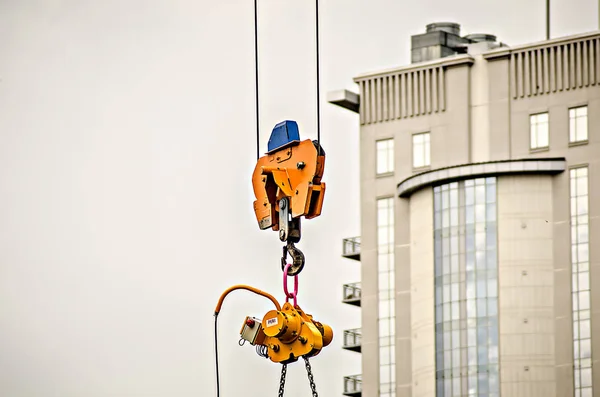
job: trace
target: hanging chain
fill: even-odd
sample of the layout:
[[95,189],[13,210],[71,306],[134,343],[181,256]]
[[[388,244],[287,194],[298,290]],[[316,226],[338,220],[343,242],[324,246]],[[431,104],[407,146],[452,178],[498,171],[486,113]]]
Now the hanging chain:
[[280,380],[280,384],[279,388],[278,397],[283,397],[284,395],[284,389],[285,385],[286,375],[287,364],[283,364],[282,367],[281,375]]
[[303,356],[305,363],[306,368],[311,389],[312,395],[312,397],[318,397],[318,394],[316,390],[316,386],[314,382],[314,379],[311,366],[307,357]]

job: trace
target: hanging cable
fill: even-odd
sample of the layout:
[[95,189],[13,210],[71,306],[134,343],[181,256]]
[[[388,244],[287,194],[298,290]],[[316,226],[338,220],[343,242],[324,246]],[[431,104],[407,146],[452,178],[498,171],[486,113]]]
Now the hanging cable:
[[229,293],[236,290],[246,290],[262,296],[270,300],[275,306],[276,310],[280,311],[281,307],[278,301],[271,295],[265,292],[253,287],[245,285],[234,285],[223,292],[219,299],[214,312],[215,322],[214,331],[215,353],[216,382],[217,390],[217,397],[220,397],[219,369],[218,346],[218,324],[217,317],[221,310],[224,300]]
[[215,353],[216,375],[216,387],[217,397],[220,397],[220,392],[219,373],[219,369],[218,348],[218,328],[217,324],[218,324],[217,320],[218,314],[216,311],[214,314],[215,322],[214,331]]
[[254,33],[255,67],[255,103],[256,119],[256,140],[257,161],[260,157],[260,130],[259,107],[259,70],[258,47],[258,19],[257,4],[257,0],[254,0]]
[[[260,121],[259,98],[259,70],[258,35],[258,17],[257,0],[254,0],[254,47],[255,69],[255,91],[256,135],[256,147],[257,161],[260,157]],[[315,7],[315,16],[316,52],[316,107],[317,141],[319,148],[319,155],[321,154],[320,137],[320,130],[321,126],[320,117],[320,64],[319,31],[319,0],[316,0]]]
[[316,30],[316,94],[317,128],[317,141],[318,145],[319,155],[321,154],[320,135],[320,73],[319,50],[319,0],[316,0],[316,14],[315,18]]

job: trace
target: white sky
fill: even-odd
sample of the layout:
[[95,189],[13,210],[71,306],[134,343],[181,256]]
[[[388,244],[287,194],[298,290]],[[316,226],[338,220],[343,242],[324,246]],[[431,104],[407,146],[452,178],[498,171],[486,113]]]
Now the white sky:
[[[56,397],[214,396],[213,310],[220,293],[232,284],[247,283],[281,296],[280,245],[276,232],[258,230],[252,208],[253,197],[250,177],[255,163],[253,36],[252,0],[205,1],[167,0],[40,1],[0,0],[0,395],[15,397]],[[301,248],[308,257],[300,279],[299,303],[318,320],[334,326],[335,341],[312,361],[318,390],[322,396],[342,396],[342,376],[360,373],[360,355],[340,349],[343,330],[360,326],[360,310],[341,303],[342,283],[359,281],[359,263],[341,258],[341,239],[359,234],[358,123],[356,115],[325,103],[325,92],[341,88],[356,89],[351,77],[363,72],[410,63],[410,34],[423,33],[427,23],[450,20],[462,24],[462,33],[491,33],[510,45],[544,39],[544,1],[424,0],[412,3],[387,0],[321,0],[322,142],[327,153],[325,177],[327,191],[322,217],[304,222]],[[273,125],[286,118],[299,121],[301,138],[315,138],[314,63],[314,2],[259,0],[260,17],[262,152]],[[220,316],[221,396],[276,396],[280,366],[258,357],[250,346],[238,347],[238,333],[245,315],[261,316],[272,307],[268,301],[240,291],[229,297]],[[553,2],[553,37],[596,30],[598,10],[596,0],[557,0]],[[301,362],[289,367],[287,397],[311,395]]]

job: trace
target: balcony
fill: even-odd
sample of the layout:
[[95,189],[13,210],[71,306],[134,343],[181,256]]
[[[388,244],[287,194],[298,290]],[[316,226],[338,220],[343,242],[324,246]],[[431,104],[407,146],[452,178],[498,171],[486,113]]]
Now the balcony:
[[346,258],[360,261],[360,236],[356,237],[343,239],[343,251],[342,256]]
[[348,284],[343,284],[343,298],[342,302],[352,305],[360,307],[361,305],[361,292],[360,283],[352,283]]
[[342,348],[348,350],[357,352],[361,352],[361,328],[356,328],[358,329],[344,330],[343,344]]
[[362,379],[361,375],[355,375],[349,376],[344,377],[344,390],[343,395],[351,397],[358,397],[362,395]]

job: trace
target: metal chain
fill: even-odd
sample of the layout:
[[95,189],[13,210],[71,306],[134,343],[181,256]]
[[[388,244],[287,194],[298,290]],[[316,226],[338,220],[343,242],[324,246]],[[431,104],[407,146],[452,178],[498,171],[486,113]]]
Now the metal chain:
[[312,397],[318,397],[318,394],[316,390],[316,386],[314,382],[314,378],[312,372],[311,366],[309,362],[309,359],[305,356],[303,356],[305,363],[306,368],[311,389],[312,395]]
[[281,373],[280,382],[279,388],[278,397],[283,397],[284,395],[284,391],[286,376],[287,364],[283,364]]

